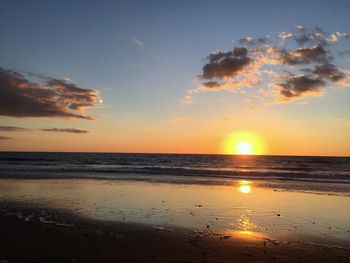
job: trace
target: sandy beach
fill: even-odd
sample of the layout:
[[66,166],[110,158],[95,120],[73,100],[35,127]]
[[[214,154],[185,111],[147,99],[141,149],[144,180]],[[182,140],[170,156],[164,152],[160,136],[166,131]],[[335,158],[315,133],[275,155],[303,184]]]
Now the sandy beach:
[[[0,217],[1,232],[0,249],[0,262],[348,262],[350,258],[349,247],[329,246],[317,241],[311,242],[282,242],[261,236],[250,235],[246,237],[239,234],[221,235],[209,230],[199,231],[177,228],[170,229],[137,224],[119,223],[82,218],[66,213],[34,207],[21,207],[2,203]],[[50,222],[42,222],[41,217],[55,214]],[[18,211],[21,211],[22,218],[18,218]],[[6,207],[7,213],[3,213]]]
[[350,258],[349,219],[348,206],[350,197],[340,193],[310,192],[276,188],[276,183],[267,187],[267,182],[251,181],[233,181],[229,184],[175,183],[123,180],[108,181],[104,180],[21,180],[1,179],[0,225],[1,229],[0,258],[1,262],[348,262]]

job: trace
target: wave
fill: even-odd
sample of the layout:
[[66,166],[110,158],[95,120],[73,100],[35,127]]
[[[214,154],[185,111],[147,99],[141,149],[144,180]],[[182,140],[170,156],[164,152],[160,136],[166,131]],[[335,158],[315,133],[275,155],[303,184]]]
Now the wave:
[[21,167],[0,167],[0,178],[19,178],[42,179],[56,179],[61,178],[72,179],[76,178],[83,179],[123,179],[122,175],[143,175],[151,179],[151,175],[168,176],[197,177],[208,178],[221,178],[244,179],[268,179],[279,180],[302,181],[329,182],[350,183],[350,176],[347,171],[343,172],[339,171],[333,173],[320,171],[304,172],[292,170],[260,169],[212,169],[177,167],[121,166],[99,166],[95,167],[87,166],[62,165],[48,166],[39,166],[35,165],[31,166],[27,166]]
[[[7,158],[1,158],[1,161],[6,162],[34,162],[39,160],[37,158],[21,157],[9,157]],[[57,161],[54,159],[42,158],[41,157],[40,162],[53,162]],[[16,163],[19,164],[21,163]]]

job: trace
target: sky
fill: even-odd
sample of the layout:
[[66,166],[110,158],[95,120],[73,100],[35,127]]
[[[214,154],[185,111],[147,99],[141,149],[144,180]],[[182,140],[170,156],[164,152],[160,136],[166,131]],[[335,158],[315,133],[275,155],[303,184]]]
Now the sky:
[[229,149],[237,136],[247,137],[256,149],[253,153],[279,155],[323,155],[350,156],[350,38],[349,1],[129,1],[13,1],[2,1],[0,12],[0,151],[143,152],[170,153],[236,153]]

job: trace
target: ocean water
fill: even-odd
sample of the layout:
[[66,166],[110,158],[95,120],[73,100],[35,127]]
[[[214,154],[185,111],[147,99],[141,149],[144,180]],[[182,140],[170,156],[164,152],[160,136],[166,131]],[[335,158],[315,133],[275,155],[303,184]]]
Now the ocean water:
[[243,156],[221,155],[175,154],[138,154],[116,153],[41,153],[19,152],[0,152],[0,178],[21,178],[28,177],[32,179],[39,178],[87,178],[117,179],[124,175],[143,175],[146,179],[152,175],[174,177],[178,176],[190,178],[224,178],[247,179],[259,179],[321,182],[350,183],[350,157],[312,157],[290,156]]

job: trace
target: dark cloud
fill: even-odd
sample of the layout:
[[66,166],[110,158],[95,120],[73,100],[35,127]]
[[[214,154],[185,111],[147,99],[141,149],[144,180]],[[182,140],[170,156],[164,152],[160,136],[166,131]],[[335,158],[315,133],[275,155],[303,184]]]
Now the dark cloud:
[[16,117],[70,117],[86,119],[92,119],[92,117],[83,114],[83,110],[88,107],[92,107],[96,106],[98,95],[95,90],[80,88],[74,84],[64,80],[46,77],[44,83],[34,83],[18,72],[2,68],[0,68],[0,115]]
[[12,138],[4,136],[0,136],[0,140],[8,140],[12,139]]
[[294,38],[298,44],[302,46],[307,43],[313,42],[315,40],[309,35],[303,34],[298,36],[297,36]]
[[216,81],[209,81],[207,82],[203,82],[203,86],[209,89],[216,89],[221,87],[221,83],[220,83]]
[[251,45],[254,45],[256,42],[253,37],[246,37],[241,39],[240,38],[239,43],[243,45],[249,45],[247,46]]
[[331,59],[327,57],[327,53],[325,49],[320,45],[319,45],[308,48],[301,48],[288,51],[283,50],[282,52],[281,50],[281,57],[282,63],[290,65],[294,65],[305,64],[316,62],[321,63],[326,63],[326,62]]
[[301,46],[308,45],[321,44],[319,45],[325,46],[330,45],[336,43],[341,39],[343,38],[347,39],[350,35],[347,33],[335,32],[331,34],[327,34],[324,30],[319,27],[311,28],[306,28],[302,26],[296,26],[297,32],[293,34],[293,39],[295,40],[297,44]]
[[312,74],[313,73],[321,78],[327,79],[333,82],[336,82],[346,78],[346,75],[338,68],[334,65],[329,63],[326,63],[319,66],[317,66],[312,70]]
[[13,132],[21,131],[25,131],[30,130],[25,128],[13,126],[0,126],[0,131]]
[[220,61],[220,60],[233,55],[233,52],[229,51],[230,52],[217,51],[214,53],[210,54],[207,58],[209,61],[209,63],[213,63],[219,61]]
[[[350,51],[333,52],[333,46],[340,41],[349,38],[349,33],[336,32],[329,34],[319,27],[307,28],[301,25],[296,25],[294,30],[280,32],[275,35],[258,38],[246,37],[238,41],[240,47],[236,47],[230,51],[218,51],[211,54],[207,57],[207,62],[203,67],[198,79],[201,83],[197,87],[189,90],[183,101],[185,103],[191,103],[193,94],[205,91],[225,90],[233,93],[239,88],[253,87],[263,83],[268,88],[277,87],[279,91],[273,90],[258,95],[271,101],[271,97],[276,96],[284,101],[303,96],[318,94],[335,85],[342,86],[350,86],[350,71],[339,67],[335,63],[340,56],[347,55]],[[245,93],[241,88],[240,92]]]
[[293,37],[297,44],[301,46],[308,44],[312,45],[315,44],[327,45],[328,43],[325,32],[319,27],[311,28],[305,28],[304,26],[296,25],[295,27],[297,30],[297,32],[293,34]]
[[275,83],[276,85],[280,87],[280,94],[283,99],[288,98],[299,97],[306,93],[318,93],[320,92],[322,87],[326,84],[322,79],[318,78],[312,78],[311,76],[303,75],[291,75],[282,83]]
[[[88,131],[74,128],[46,128],[44,129],[40,129],[41,131],[56,132],[60,132],[77,133],[88,133]],[[29,131],[33,131],[33,130],[21,127],[11,126],[0,126],[0,132],[14,132]]]
[[48,128],[44,129],[40,129],[43,131],[52,132],[61,132],[72,133],[81,134],[88,133],[88,131],[87,130],[83,130],[74,128]]
[[248,66],[251,61],[249,57],[247,56],[248,52],[247,48],[243,47],[233,49],[235,50],[228,52],[221,52],[221,51],[208,55],[209,64],[204,65],[202,73],[200,76],[204,79],[212,79],[216,78],[219,79],[223,79],[227,77],[234,77],[247,66]]
[[233,54],[234,56],[242,58],[247,57],[248,51],[248,49],[244,47],[238,47],[234,49]]

